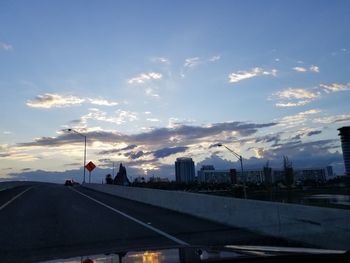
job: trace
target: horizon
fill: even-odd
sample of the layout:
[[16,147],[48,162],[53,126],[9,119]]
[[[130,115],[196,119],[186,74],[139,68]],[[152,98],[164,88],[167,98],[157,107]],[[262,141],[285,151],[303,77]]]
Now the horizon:
[[215,143],[223,143],[244,157],[245,167],[256,167],[269,161],[273,164],[280,164],[284,155],[289,157],[295,168],[332,166],[336,174],[346,173],[337,128],[350,126],[349,102],[350,98],[350,17],[348,13],[350,1],[293,1],[257,1],[167,1],[106,1],[102,4],[97,1],[29,1],[4,1],[0,3],[0,79],[2,122],[0,128],[0,180],[30,179],[29,173],[39,172],[43,181],[61,181],[69,173],[82,172],[84,140],[80,135],[64,131],[72,128],[87,136],[87,163],[92,160],[99,169],[110,169],[113,163],[123,163],[131,173],[146,176],[166,174],[169,179],[176,173],[172,167],[177,157],[191,156],[195,163],[212,164],[216,167],[237,166],[235,158],[224,149],[212,147]]

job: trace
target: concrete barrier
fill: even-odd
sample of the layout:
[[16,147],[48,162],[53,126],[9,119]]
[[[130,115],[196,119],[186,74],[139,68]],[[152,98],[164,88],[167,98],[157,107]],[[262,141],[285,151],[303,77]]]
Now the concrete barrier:
[[245,200],[234,198],[184,192],[180,191],[171,191],[142,188],[95,184],[85,184],[84,187],[125,198],[180,212],[232,226],[247,229],[271,236],[284,238],[295,241],[307,243],[314,246],[332,249],[350,249],[350,210],[317,207],[273,202],[250,200]]

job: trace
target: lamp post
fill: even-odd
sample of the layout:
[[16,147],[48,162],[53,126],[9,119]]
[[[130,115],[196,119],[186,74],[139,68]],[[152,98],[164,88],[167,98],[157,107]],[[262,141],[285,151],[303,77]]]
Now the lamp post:
[[241,169],[241,173],[243,178],[243,187],[244,199],[247,199],[246,186],[246,178],[243,173],[244,172],[243,169],[243,160],[242,156],[236,153],[236,152],[229,148],[225,145],[221,143],[219,143],[215,146],[220,147],[224,147],[234,155],[240,162]]
[[83,137],[84,137],[84,159],[83,163],[84,161],[83,166],[83,183],[85,183],[85,174],[86,170],[85,172],[86,158],[86,145],[87,139],[86,135],[83,134],[73,129],[70,128],[66,130],[69,132],[73,132]]

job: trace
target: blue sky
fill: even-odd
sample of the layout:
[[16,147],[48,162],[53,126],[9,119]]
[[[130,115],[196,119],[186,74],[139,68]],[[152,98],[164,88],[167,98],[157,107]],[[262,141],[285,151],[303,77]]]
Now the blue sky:
[[81,162],[82,142],[81,137],[61,131],[66,128],[73,128],[88,135],[88,159],[93,161],[101,168],[109,168],[112,161],[126,163],[132,175],[149,174],[172,177],[174,173],[171,165],[178,156],[192,156],[197,163],[219,163],[221,159],[227,161],[227,166],[236,165],[231,156],[220,149],[209,147],[216,142],[223,142],[244,156],[248,166],[258,166],[269,159],[275,167],[281,166],[282,155],[287,154],[296,166],[308,166],[333,165],[338,173],[344,173],[337,128],[349,125],[350,73],[349,1],[0,1],[0,105],[1,109],[0,142],[0,178],[14,178],[23,172],[39,170],[61,172],[77,170]]

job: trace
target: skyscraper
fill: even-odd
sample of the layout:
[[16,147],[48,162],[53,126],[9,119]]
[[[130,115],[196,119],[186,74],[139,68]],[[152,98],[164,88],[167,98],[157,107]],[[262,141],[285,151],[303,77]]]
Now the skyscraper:
[[341,141],[343,155],[345,167],[346,175],[349,176],[350,176],[350,126],[346,126],[338,129],[339,130],[339,134]]
[[175,162],[175,170],[176,182],[179,183],[189,183],[193,181],[194,181],[195,172],[194,163],[192,159],[193,158],[184,157],[180,157],[182,158],[177,158]]

